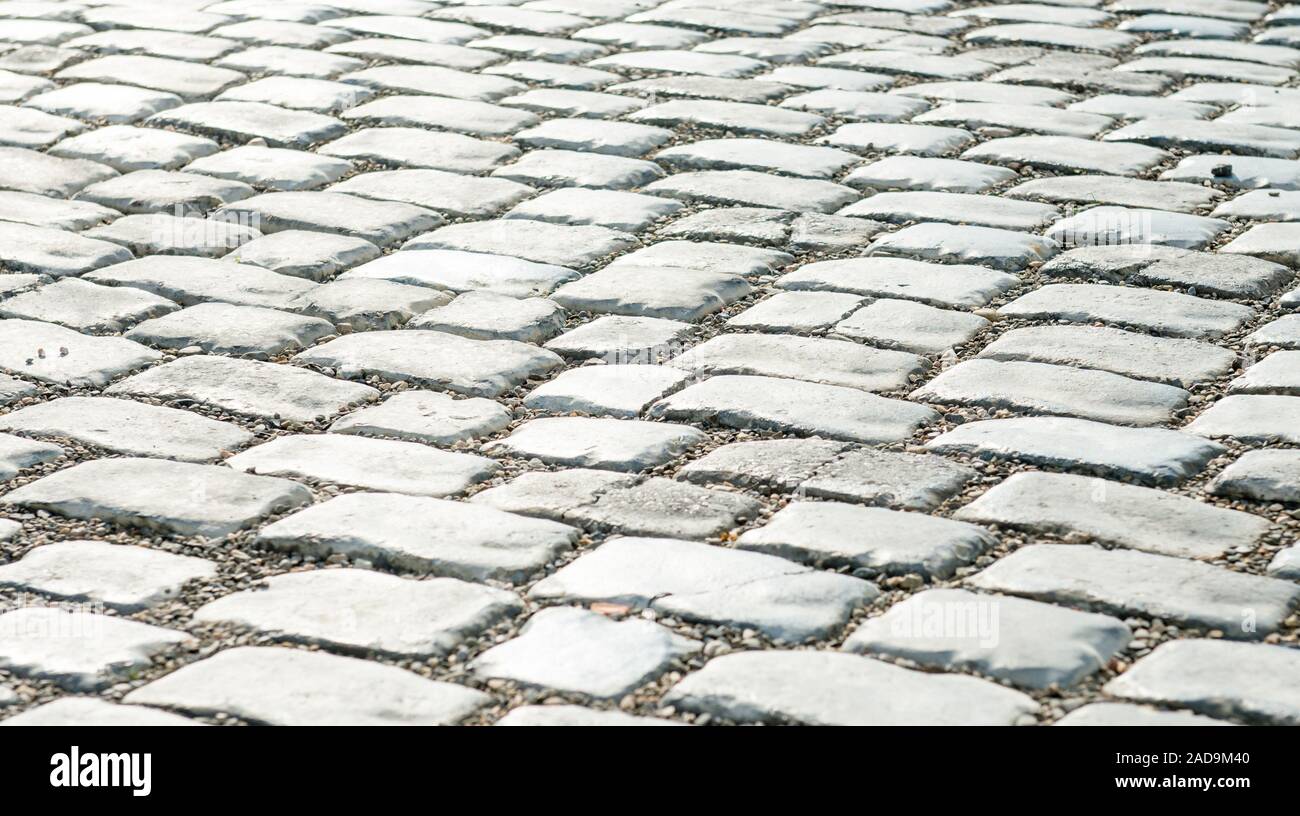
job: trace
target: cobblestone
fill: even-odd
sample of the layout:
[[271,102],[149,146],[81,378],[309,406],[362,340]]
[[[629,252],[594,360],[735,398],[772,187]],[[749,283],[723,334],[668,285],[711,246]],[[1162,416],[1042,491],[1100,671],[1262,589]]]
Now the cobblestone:
[[[130,636],[1,646],[0,722],[632,724],[778,723],[1294,723],[1297,585],[1300,305],[1300,17],[1293,8],[1238,0],[977,2],[973,0],[619,0],[96,3],[55,1],[0,9],[0,609],[26,614],[32,597]],[[940,633],[901,636],[932,605],[1000,611],[997,644]]]

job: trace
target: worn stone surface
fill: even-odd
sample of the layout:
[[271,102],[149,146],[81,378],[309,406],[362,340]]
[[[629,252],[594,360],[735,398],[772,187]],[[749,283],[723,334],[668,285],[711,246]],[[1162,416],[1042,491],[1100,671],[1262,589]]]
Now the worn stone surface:
[[260,518],[311,502],[311,494],[305,488],[287,480],[241,474],[222,467],[150,459],[122,458],[85,462],[28,484],[1,497],[0,504],[44,510],[72,518],[101,518],[124,525],[216,538],[252,525]]
[[1271,645],[1230,643],[1192,639],[1163,644],[1148,657],[1135,664],[1129,672],[1107,684],[1106,690],[1115,696],[1143,701],[1173,703],[1210,716],[1234,716],[1261,723],[1293,725],[1300,721],[1300,699],[1293,684],[1286,681],[1300,664],[1295,650]]
[[190,462],[210,461],[253,442],[253,435],[231,423],[210,419],[191,412],[123,399],[69,396],[19,409],[0,417],[0,430],[36,437],[64,438],[107,451],[134,456],[155,457]]
[[456,493],[494,473],[497,467],[491,460],[474,455],[441,451],[409,442],[375,439],[352,435],[314,434],[284,436],[249,449],[226,460],[227,466],[243,472],[335,483],[377,491],[442,497]]
[[1216,477],[1207,488],[1210,492],[1220,495],[1245,498],[1268,502],[1280,501],[1291,502],[1300,502],[1300,451],[1271,449],[1267,450],[1248,451]]
[[1151,552],[1195,558],[1217,558],[1232,547],[1249,546],[1268,530],[1268,520],[1248,513],[1217,508],[1189,498],[1152,489],[1076,475],[1044,473],[1023,473],[1014,475],[956,513],[957,518],[1079,538]]
[[97,602],[119,611],[132,612],[152,606],[175,597],[185,582],[214,577],[217,571],[217,565],[200,558],[171,554],[142,547],[118,545],[95,541],[67,541],[48,544],[32,549],[21,559],[0,567],[0,585],[20,588],[67,600]]
[[535,419],[521,426],[506,439],[490,444],[486,449],[524,458],[536,458],[552,464],[630,471],[638,471],[666,463],[704,441],[706,436],[696,429],[683,425],[608,418],[556,417]]
[[[39,599],[103,605],[111,620],[182,627],[194,640],[68,699],[57,683],[0,678],[0,721],[101,722],[707,724],[718,722],[1234,723],[1287,720],[1261,703],[1276,691],[1215,671],[1184,699],[1165,683],[1125,704],[1102,688],[1172,637],[1294,640],[1300,403],[1300,12],[1249,0],[832,0],[540,0],[142,3],[0,2],[0,527],[2,575],[54,565],[0,589],[0,609]],[[961,583],[1032,598],[956,595],[949,605],[1005,603],[999,643],[898,644],[893,624]],[[689,690],[719,662],[778,659],[777,643],[807,648],[734,695]],[[198,557],[215,568],[177,583],[163,561]],[[438,616],[439,586],[463,589],[464,618]],[[553,591],[587,566],[602,573],[597,590]],[[699,640],[699,653],[667,650],[637,630]],[[529,615],[593,622],[521,634]],[[875,626],[873,658],[834,653]],[[992,585],[1031,559],[1038,584]],[[506,584],[549,589],[527,603],[494,592]],[[485,655],[516,655],[499,675],[470,668]],[[1126,618],[1129,642],[1086,611]],[[1229,701],[1206,717],[1188,712],[1210,699]]]
[[212,356],[196,356],[179,359],[126,379],[106,390],[106,394],[174,400],[186,400],[250,416],[305,422],[336,414],[347,408],[372,400],[379,392],[368,386],[336,380],[301,368]]
[[927,448],[939,453],[964,452],[995,459],[1004,458],[1022,462],[1161,484],[1175,484],[1196,474],[1213,458],[1225,452],[1224,447],[1187,433],[1155,428],[1128,428],[1089,420],[1052,417],[1027,417],[979,421],[961,425],[927,443]]
[[935,589],[920,593],[892,607],[886,614],[867,620],[843,645],[846,651],[903,658],[931,668],[965,668],[1027,688],[1069,687],[1105,666],[1133,637],[1125,623],[1109,616],[1075,611],[1042,603],[1007,597],[980,595],[963,590]]
[[814,725],[1005,725],[1037,709],[1036,703],[1027,695],[975,678],[920,673],[855,655],[810,652],[775,651],[727,655],[716,659],[674,687],[665,698],[677,706],[741,722],[793,723]]
[[620,697],[662,672],[674,659],[700,650],[702,644],[674,634],[655,623],[637,619],[615,622],[598,613],[567,607],[539,610],[522,628],[517,638],[492,648],[475,659],[471,669],[480,677],[508,679],[525,685],[580,693],[599,698]]
[[[497,622],[522,610],[521,601],[512,593],[444,577],[420,581],[365,570],[343,569],[284,574],[269,579],[265,588],[241,591],[204,605],[194,615],[197,621],[227,621],[294,642],[324,644],[349,651],[421,656],[445,653]],[[340,596],[349,598],[347,606],[339,606],[334,599]]]
[[412,390],[391,396],[379,405],[363,408],[340,418],[329,427],[331,432],[366,436],[387,437],[434,444],[448,444],[489,434],[507,427],[511,420],[510,412],[495,402],[482,398],[458,399],[440,392]]
[[618,602],[694,620],[755,627],[778,639],[796,642],[806,637],[824,634],[843,624],[852,610],[879,594],[874,585],[858,579],[815,570],[775,557],[671,539],[643,538],[617,538],[537,583],[529,592],[531,599],[573,602]]
[[1017,551],[966,581],[968,586],[1118,615],[1141,615],[1210,630],[1217,629],[1230,638],[1257,639],[1276,629],[1300,596],[1294,583],[1230,571],[1198,561],[1121,549],[1105,550],[1090,546],[1062,544],[1037,544]]
[[918,514],[831,502],[796,502],[782,509],[764,527],[741,534],[737,547],[772,554],[822,566],[847,566],[890,574],[918,573],[935,578],[949,577],[957,567],[970,562],[993,543],[992,536],[976,526]]
[[126,701],[209,715],[225,712],[255,723],[286,725],[452,725],[486,703],[488,696],[460,685],[428,680],[404,670],[356,658],[293,649],[266,647],[238,647],[196,662],[131,692]]
[[298,362],[335,370],[342,377],[356,380],[375,375],[390,382],[399,380],[471,396],[496,397],[532,377],[549,372],[562,364],[560,358],[553,353],[512,340],[475,340],[440,331],[412,330],[367,332],[349,335],[324,343],[294,356]]
[[0,666],[17,675],[52,681],[72,691],[84,692],[102,689],[120,677],[148,665],[154,655],[193,640],[183,632],[125,619],[84,612],[79,614],[52,606],[17,608],[0,615]]
[[577,529],[554,522],[517,516],[488,507],[431,498],[384,493],[358,493],[340,496],[264,527],[258,541],[275,549],[323,557],[337,553],[416,573],[444,575],[478,582],[488,578],[517,581],[565,551],[579,538]]
[[915,429],[931,421],[937,415],[931,409],[901,401],[864,394],[856,389],[761,376],[726,375],[716,376],[678,392],[650,407],[648,415],[674,420],[706,421],[733,428],[751,428],[820,435],[853,441],[874,442],[895,441],[910,436]]

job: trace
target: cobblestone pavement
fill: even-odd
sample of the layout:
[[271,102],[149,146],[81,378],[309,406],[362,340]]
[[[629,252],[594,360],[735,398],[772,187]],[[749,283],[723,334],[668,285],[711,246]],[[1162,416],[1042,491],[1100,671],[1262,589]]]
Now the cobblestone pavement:
[[610,0],[102,2],[0,2],[0,517],[0,718],[6,723],[947,724],[1300,723],[1300,287],[1300,7],[1238,0],[1059,0],[993,5],[935,0]]

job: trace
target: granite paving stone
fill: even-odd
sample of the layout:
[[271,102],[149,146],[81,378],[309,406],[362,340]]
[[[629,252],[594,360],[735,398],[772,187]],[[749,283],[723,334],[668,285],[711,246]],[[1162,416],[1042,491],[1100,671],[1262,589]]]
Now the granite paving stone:
[[88,725],[105,726],[197,726],[203,723],[181,716],[145,706],[123,705],[107,702],[98,698],[79,696],[65,696],[29,709],[0,722],[0,726],[84,726]]
[[153,294],[128,287],[108,287],[69,277],[36,289],[18,294],[5,300],[0,306],[0,317],[34,320],[57,324],[82,332],[98,334],[119,333],[131,324],[175,311],[178,307],[171,301]]
[[[523,605],[514,593],[449,578],[436,578],[420,581],[371,571],[347,568],[283,574],[268,579],[264,588],[240,591],[203,605],[195,614],[195,621],[230,622],[289,641],[327,645],[351,652],[420,656],[444,654],[498,622],[520,612]],[[339,606],[333,599],[340,596],[349,598],[347,606]]]
[[690,375],[675,368],[656,365],[612,365],[585,366],[568,370],[530,392],[523,402],[526,407],[555,414],[575,413],[620,418],[636,418],[652,403],[689,381]]
[[288,648],[243,646],[227,650],[184,667],[129,693],[130,702],[204,715],[227,714],[255,723],[282,725],[447,725],[460,721],[490,701],[484,693],[455,684],[429,680],[409,671],[356,658]]
[[52,606],[19,608],[0,614],[0,665],[16,675],[51,681],[71,691],[92,692],[108,686],[118,679],[149,665],[154,655],[194,641],[185,633],[136,621],[97,614],[71,612]]
[[1227,549],[1253,545],[1268,529],[1268,520],[1252,514],[1215,507],[1190,498],[1147,488],[1077,475],[1033,472],[1016,474],[957,512],[956,517],[967,520],[1076,537],[1161,554],[1200,558],[1220,557]]
[[184,166],[184,171],[238,181],[273,191],[288,192],[315,189],[336,181],[353,169],[353,165],[348,161],[303,151],[267,147],[249,144],[200,158]]
[[22,319],[0,319],[0,371],[7,371],[42,382],[81,386],[102,387],[114,379],[157,361],[163,357],[160,353],[132,341],[117,337],[100,337],[83,334],[54,324]]
[[120,381],[106,390],[106,394],[179,401],[209,406],[249,416],[298,422],[313,422],[316,417],[329,416],[378,397],[379,391],[366,385],[338,380],[297,367],[217,356],[199,355],[181,358]]
[[207,418],[193,412],[127,400],[102,397],[68,396],[14,410],[0,417],[0,430],[38,438],[68,439],[97,448],[130,456],[155,457],[188,462],[207,462],[253,442],[253,435],[231,423]]
[[737,541],[737,548],[776,555],[822,567],[848,566],[857,570],[895,574],[917,573],[935,579],[950,577],[958,566],[968,564],[994,543],[993,536],[978,526],[920,514],[827,501],[809,502],[793,502],[774,515],[765,526],[743,533]]
[[437,249],[493,255],[503,255],[550,266],[579,267],[591,265],[608,255],[636,246],[636,239],[630,234],[605,227],[589,225],[560,225],[525,219],[508,219],[453,224],[420,236],[406,243],[402,249]]
[[1012,275],[973,265],[941,265],[903,258],[879,257],[862,257],[809,263],[777,279],[777,287],[798,292],[839,292],[890,299],[914,300],[936,306],[955,308],[974,308],[982,306],[1020,282]]
[[508,438],[485,446],[485,450],[527,459],[536,458],[547,463],[570,466],[628,471],[640,471],[668,462],[705,441],[706,435],[697,429],[678,424],[591,417],[551,417],[532,420],[516,429]]
[[498,470],[496,464],[487,458],[469,454],[442,451],[410,442],[369,438],[357,435],[313,434],[281,437],[249,449],[226,460],[228,466],[242,472],[332,483],[384,492],[441,497],[460,492],[471,484],[486,479]]
[[380,257],[382,251],[373,244],[361,238],[301,230],[285,230],[253,239],[222,257],[227,260],[259,266],[281,274],[316,281],[330,278],[351,267]]
[[175,169],[194,160],[217,153],[220,148],[218,143],[210,139],[167,130],[123,125],[112,125],[61,140],[48,149],[50,155],[72,159],[80,159],[106,165],[121,173],[150,169]]
[[1300,722],[1300,698],[1286,679],[1295,669],[1298,657],[1294,650],[1274,645],[1230,643],[1196,639],[1189,639],[1163,644],[1123,675],[1107,684],[1105,691],[1118,697],[1148,702],[1173,703],[1210,716],[1239,717],[1259,723],[1290,725]]
[[720,375],[689,386],[651,406],[647,415],[668,419],[706,422],[732,428],[770,430],[873,443],[903,440],[937,417],[937,413],[923,406],[864,393],[858,389],[763,376],[741,375]]
[[1180,293],[1125,287],[1082,284],[1051,284],[1023,295],[998,310],[1005,317],[1047,319],[1080,323],[1102,322],[1134,327],[1174,337],[1193,338],[1213,338],[1236,330],[1253,316],[1253,310],[1246,305],[1206,299]]
[[966,361],[946,370],[912,394],[913,398],[943,404],[969,405],[1039,414],[1071,416],[1125,425],[1150,426],[1169,422],[1174,412],[1188,405],[1189,393],[1175,386],[1136,380],[1108,372],[1033,362],[1003,361],[981,358]]
[[206,257],[149,255],[144,257],[115,264],[83,275],[82,279],[99,285],[134,288],[188,306],[215,301],[240,306],[275,308],[284,306],[294,298],[316,287],[312,282],[248,264],[237,264]]
[[1195,560],[1123,549],[1107,550],[1085,545],[1063,544],[1036,544],[1019,550],[965,581],[971,587],[1115,615],[1138,615],[1204,629],[1222,631],[1227,638],[1257,639],[1277,629],[1300,598],[1295,583],[1232,571]]
[[637,619],[616,622],[598,613],[570,607],[556,607],[542,610],[533,615],[514,639],[494,647],[474,659],[471,668],[479,677],[505,679],[525,685],[580,693],[599,699],[621,697],[667,669],[674,660],[700,650],[703,644],[675,634],[653,622]]
[[387,246],[440,225],[444,219],[429,210],[399,202],[379,201],[333,192],[286,191],[263,194],[229,204],[217,211],[217,216],[255,219],[261,231],[268,234],[288,230],[304,230],[334,233],[363,239],[381,247]]
[[1123,621],[1110,616],[1067,609],[1043,603],[1008,597],[982,595],[958,589],[933,589],[918,594],[890,608],[886,614],[868,620],[843,644],[846,651],[906,659],[931,668],[965,668],[1027,688],[1069,687],[1101,669],[1131,641],[1132,633]]
[[840,628],[854,609],[873,600],[879,593],[873,584],[854,577],[819,571],[777,557],[675,539],[622,537],[612,540],[533,585],[527,596],[532,600],[574,603],[613,602],[703,622],[753,627],[780,641],[796,642]]
[[517,582],[569,549],[578,540],[578,529],[557,522],[514,515],[489,507],[434,498],[386,493],[354,493],[334,498],[266,526],[258,534],[258,542],[272,549],[324,558],[336,553],[413,573],[447,576],[478,582],[489,579]]
[[756,334],[730,334],[718,336],[688,350],[671,361],[669,365],[691,372],[698,378],[721,374],[783,377],[874,391],[892,391],[906,387],[912,375],[920,375],[928,366],[923,359],[905,352],[873,349],[858,344],[826,339]]
[[922,222],[879,237],[869,247],[868,254],[904,257],[948,263],[982,265],[1008,272],[1020,270],[1032,263],[1044,261],[1055,255],[1059,248],[1055,241],[1026,233],[975,225],[954,225]]
[[547,294],[563,283],[579,276],[576,271],[562,266],[536,262],[501,254],[456,250],[432,249],[409,249],[381,257],[352,269],[339,276],[339,281],[376,280],[426,287],[434,291],[459,292],[482,290],[518,297]]
[[294,359],[298,362],[332,370],[345,379],[376,377],[389,382],[401,381],[470,396],[496,397],[534,377],[543,375],[562,365],[562,360],[554,353],[513,340],[476,340],[441,331],[422,330],[366,332],[339,337],[299,353]]
[[[111,656],[103,640],[36,644],[0,682],[0,722],[142,724],[1244,724],[1294,722],[1282,660],[1300,605],[1295,452],[1300,434],[1300,8],[1249,0],[352,0],[276,3],[263,0],[0,2],[0,517],[2,596],[103,607],[104,621],[152,627],[180,641]],[[1002,615],[995,640],[924,630],[933,609],[975,623]],[[1223,639],[1264,641],[1231,658]]]
[[511,420],[511,413],[497,403],[484,398],[458,399],[442,392],[411,390],[390,396],[381,404],[360,409],[338,419],[329,428],[332,433],[354,434],[363,436],[384,437],[434,444],[449,445],[459,441],[488,435],[507,427]]
[[304,487],[283,479],[247,475],[222,467],[152,459],[124,458],[87,461],[30,483],[3,496],[0,504],[43,510],[72,518],[100,518],[127,526],[136,526],[180,534],[218,538],[252,525],[260,518],[311,502],[311,494]]
[[300,349],[336,332],[328,321],[263,307],[234,305],[222,303],[200,303],[163,316],[146,320],[125,333],[126,338],[155,348],[177,350],[197,347],[204,353],[228,355],[253,359],[267,359]]
[[185,583],[212,577],[218,572],[216,564],[201,558],[168,553],[143,547],[83,540],[51,543],[29,550],[24,557],[0,567],[0,585],[30,590],[64,600],[97,602],[118,611],[133,612],[153,606],[175,597]]
[[[528,219],[568,225],[594,225],[630,233],[637,233],[678,212],[683,208],[683,204],[652,195],[619,191],[567,187],[550,191],[516,205],[502,217]],[[647,193],[661,191],[656,182],[644,188]]]
[[1028,326],[1007,331],[979,352],[979,356],[994,360],[1020,360],[1102,370],[1137,379],[1149,379],[1188,389],[1198,382],[1211,381],[1228,373],[1236,364],[1236,355],[1230,351],[1199,340],[1160,337],[1101,326],[1057,326]]
[[[1185,212],[1202,209],[1222,197],[1222,193],[1214,189],[1184,182],[1162,181],[1095,175],[1075,175],[1030,180],[1006,191],[1006,195],[1016,198],[1041,199],[1055,203],[1107,204],[1141,209],[1166,210]],[[1220,210],[1216,209],[1215,216],[1221,215]]]
[[987,319],[971,313],[942,309],[912,301],[890,298],[878,298],[834,326],[835,334],[890,348],[895,348],[918,354],[937,353],[969,341],[989,325]]
[[1206,488],[1216,495],[1237,497],[1270,502],[1275,501],[1300,502],[1300,452],[1280,449],[1248,451],[1216,477]]
[[1261,443],[1280,442],[1292,444],[1300,443],[1300,427],[1296,423],[1300,416],[1300,396],[1242,394],[1224,397],[1199,415],[1187,428],[1191,432],[1214,438],[1228,437],[1243,441]]
[[1233,723],[1183,711],[1168,711],[1134,704],[1111,702],[1099,702],[1083,706],[1069,713],[1054,724],[1061,726],[1179,726],[1184,727],[1207,726],[1229,726]]
[[566,513],[565,520],[581,524],[586,527],[629,535],[699,540],[722,534],[756,516],[760,510],[759,502],[737,493],[708,489],[660,477],[656,477],[635,485],[614,485],[604,489],[592,503],[577,506]]
[[927,443],[927,448],[938,453],[968,453],[991,459],[1005,459],[1157,484],[1175,484],[1197,474],[1214,458],[1227,451],[1224,447],[1183,432],[1156,428],[1130,428],[1089,420],[1060,417],[1025,417],[985,420],[962,424]]
[[1038,708],[1030,696],[978,678],[917,672],[856,655],[821,652],[773,650],[720,656],[675,686],[664,699],[676,706],[744,723],[790,723],[816,725],[1007,725]]
[[64,454],[63,448],[54,444],[26,439],[8,434],[0,434],[0,480],[8,480],[24,469],[56,460]]

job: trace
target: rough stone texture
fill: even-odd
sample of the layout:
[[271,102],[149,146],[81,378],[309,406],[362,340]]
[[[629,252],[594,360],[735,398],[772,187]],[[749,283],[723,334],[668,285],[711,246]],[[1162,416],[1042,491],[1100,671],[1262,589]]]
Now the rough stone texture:
[[222,467],[147,459],[120,458],[85,462],[31,483],[0,497],[0,504],[44,510],[72,518],[103,519],[125,525],[216,538],[252,525],[260,518],[311,502],[311,493],[304,488],[287,480],[241,474]]
[[699,384],[693,385],[653,405],[648,412],[651,416],[675,420],[709,421],[728,427],[745,429],[749,428],[821,435],[834,438],[873,443],[901,440],[935,417],[935,412],[917,405],[867,394],[855,389],[760,376],[725,375],[712,377]]
[[1045,473],[1020,473],[1011,477],[956,513],[957,518],[1082,538],[1157,553],[1195,558],[1217,558],[1231,548],[1252,545],[1269,527],[1266,519],[1246,513],[1218,508],[1184,497],[1146,488],[1082,476]]
[[518,580],[568,549],[578,537],[578,531],[566,525],[508,514],[491,508],[430,498],[381,493],[360,493],[340,496],[262,528],[258,541],[272,548],[323,557],[339,553],[412,572],[440,574],[476,581],[487,579]]
[[536,584],[529,592],[530,599],[575,602],[608,602],[651,608],[659,612],[696,620],[758,628],[773,638],[796,642],[810,636],[821,636],[843,624],[854,608],[871,600],[879,593],[874,586],[862,580],[807,568],[780,558],[671,539],[621,538],[609,542]]
[[1300,502],[1300,451],[1271,449],[1246,452],[1208,485],[1207,489],[1214,494],[1272,502],[1277,501]]
[[575,692],[598,698],[619,698],[662,672],[674,659],[700,650],[702,644],[674,634],[654,623],[637,619],[615,622],[595,612],[559,606],[537,612],[520,631],[517,638],[488,650],[475,659],[471,669],[480,677],[508,679],[526,685]]
[[355,658],[284,648],[238,647],[191,664],[130,693],[126,702],[166,707],[203,715],[228,713],[254,723],[286,725],[439,725],[456,723],[486,703],[489,698],[481,692],[453,684],[427,680],[404,670]]
[[487,446],[488,451],[498,451],[525,458],[537,458],[548,463],[576,467],[600,468],[627,471],[639,471],[668,462],[705,440],[705,435],[694,428],[674,424],[604,418],[563,417],[535,419],[517,429],[510,437]]
[[1234,716],[1262,723],[1293,725],[1300,723],[1300,696],[1290,681],[1300,663],[1300,656],[1295,650],[1279,646],[1217,642],[1204,640],[1181,640],[1162,645],[1120,677],[1107,684],[1106,691],[1120,697],[1150,702],[1173,703],[1210,716]]
[[[1115,704],[1090,672],[1107,649],[1069,627],[1082,606],[1126,618],[1135,635],[1104,658],[1139,667],[1167,637],[1295,638],[1299,480],[1300,355],[1300,12],[1251,0],[833,0],[541,0],[139,3],[0,3],[0,501],[1,575],[84,542],[107,555],[58,561],[66,581],[0,585],[0,609],[30,597],[66,598],[195,635],[176,660],[203,680],[176,710],[252,721],[698,724],[736,720],[1195,723],[1179,698]],[[550,586],[611,558],[643,594],[557,594],[540,600],[588,605],[618,632],[633,622],[702,641],[702,653],[665,662],[652,644],[577,627],[563,645],[571,666],[539,648],[523,684],[473,673],[474,658],[546,642],[519,632],[535,604],[441,631],[424,611],[408,626],[388,615],[445,581]],[[925,588],[1008,573],[1030,557],[1041,565],[1030,620],[990,648],[921,657],[925,674],[834,652],[865,622],[903,619]],[[777,671],[745,714],[669,702],[664,689],[709,674],[701,662],[738,650],[769,658],[774,638],[835,659],[828,668]],[[122,701],[126,685],[52,703],[57,684],[0,679],[1,715],[59,722],[198,722]],[[322,654],[242,661],[202,679],[236,644],[287,641]],[[1071,688],[1033,711],[961,672],[1035,689],[1050,675]],[[644,665],[610,696],[584,701],[583,668]],[[138,554],[211,562],[178,592],[166,569],[120,567]],[[184,623],[216,599],[272,607],[240,624]],[[655,537],[660,566],[622,556],[617,535]],[[145,670],[149,683],[166,683],[170,653]],[[1229,706],[1214,723],[1270,719]],[[125,574],[146,588],[107,601]],[[1209,682],[1229,697],[1240,681],[1211,672]]]
[[1021,686],[1041,689],[1054,684],[1067,688],[1100,669],[1133,638],[1124,622],[1109,616],[1079,612],[1037,602],[1007,597],[979,595],[962,590],[936,589],[920,593],[892,607],[885,615],[869,619],[845,642],[844,650],[906,659],[932,668],[965,668]]
[[487,478],[495,472],[496,464],[484,457],[435,450],[415,443],[335,434],[284,436],[242,452],[226,460],[227,466],[244,472],[334,483],[384,492],[441,497],[460,492],[471,484]]
[[48,544],[32,549],[21,559],[0,567],[0,584],[38,592],[61,599],[96,602],[120,611],[133,612],[155,605],[174,597],[185,582],[214,577],[218,569],[214,563],[199,558],[172,554],[135,546],[118,545],[95,541],[67,541]]
[[1119,615],[1139,615],[1222,632],[1230,638],[1256,639],[1276,630],[1300,597],[1300,589],[1294,583],[1235,572],[1193,560],[1120,549],[1110,551],[1084,545],[1038,544],[1021,549],[965,581],[975,588]]
[[846,654],[774,651],[760,653],[752,652],[719,657],[671,689],[665,700],[678,706],[740,722],[794,723],[815,725],[1007,725],[1038,708],[1029,696],[976,678],[915,672],[875,660]]
[[834,502],[797,502],[784,507],[765,526],[742,534],[736,543],[739,548],[769,553],[822,566],[847,566],[892,574],[918,573],[937,578],[949,577],[957,567],[970,562],[993,543],[993,538],[979,527],[949,520],[879,508],[862,507]]
[[[375,652],[396,655],[425,656],[450,652],[466,639],[523,609],[520,600],[510,592],[471,584],[448,577],[419,581],[365,570],[341,569],[279,575],[268,580],[264,589],[245,590],[203,605],[194,616],[197,621],[227,621],[291,641],[326,645],[360,653]],[[347,606],[336,604],[336,597],[348,597]]]
[[1005,458],[1036,465],[1043,465],[1161,484],[1175,484],[1196,474],[1212,459],[1225,451],[1224,447],[1183,432],[1160,429],[1132,429],[1088,420],[1047,417],[1028,417],[980,421],[961,425],[926,444],[928,448],[938,453],[965,452],[988,458]]
[[439,392],[413,390],[391,396],[380,405],[360,409],[341,418],[330,426],[330,432],[402,439],[433,444],[445,444],[487,435],[507,427],[511,420],[510,412],[493,401],[481,398],[458,399]]
[[360,333],[338,338],[296,355],[296,361],[334,370],[343,377],[354,379],[376,376],[389,381],[403,381],[471,396],[496,397],[532,377],[546,373],[561,365],[561,359],[553,353],[512,340],[474,340],[439,331],[420,331],[410,330]]
[[105,615],[67,611],[53,606],[17,608],[0,615],[0,666],[16,675],[49,680],[73,691],[95,691],[112,683],[116,678],[148,665],[154,655],[193,640],[183,632]]
[[1115,423],[1144,426],[1168,422],[1173,412],[1187,405],[1188,392],[1172,386],[1135,380],[1107,372],[1030,362],[1003,362],[984,359],[968,360],[946,371],[912,394],[914,398],[942,404],[975,405],[993,409],[1017,409],[1027,413],[1075,416]]
[[195,356],[179,359],[126,379],[105,390],[106,394],[174,400],[186,400],[246,415],[310,423],[317,417],[329,416],[374,398],[379,392],[367,386],[340,381],[298,368],[255,361],[244,361],[212,356]]

